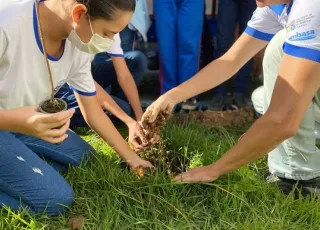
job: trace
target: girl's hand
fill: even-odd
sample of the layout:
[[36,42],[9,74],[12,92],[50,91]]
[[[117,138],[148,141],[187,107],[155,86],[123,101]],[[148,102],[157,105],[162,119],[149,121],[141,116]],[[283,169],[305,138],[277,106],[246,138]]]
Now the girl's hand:
[[143,158],[138,157],[137,158],[131,161],[127,161],[127,162],[130,166],[132,170],[135,170],[141,168],[154,168],[154,166],[148,161],[141,159]]
[[69,136],[65,133],[69,128],[70,120],[76,110],[73,109],[53,114],[44,114],[37,111],[37,106],[32,106],[30,107],[23,107],[13,110],[14,114],[14,118],[13,131],[27,135],[34,136],[49,142],[54,143],[60,143],[65,140]]
[[133,121],[127,124],[129,131],[129,143],[133,146],[135,151],[137,152],[141,152],[147,149],[146,147],[148,146],[148,141],[146,137],[140,124],[137,122],[133,120]]

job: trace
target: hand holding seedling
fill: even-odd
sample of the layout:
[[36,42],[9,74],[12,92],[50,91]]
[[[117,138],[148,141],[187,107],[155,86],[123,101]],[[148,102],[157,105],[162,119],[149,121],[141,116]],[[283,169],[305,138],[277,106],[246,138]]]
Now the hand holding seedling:
[[24,107],[18,108],[14,110],[15,118],[14,131],[20,133],[37,137],[46,141],[53,143],[60,143],[65,140],[68,136],[66,133],[69,127],[71,117],[72,117],[75,111],[74,109],[52,114],[44,114],[37,111],[37,107],[33,106],[28,107]]

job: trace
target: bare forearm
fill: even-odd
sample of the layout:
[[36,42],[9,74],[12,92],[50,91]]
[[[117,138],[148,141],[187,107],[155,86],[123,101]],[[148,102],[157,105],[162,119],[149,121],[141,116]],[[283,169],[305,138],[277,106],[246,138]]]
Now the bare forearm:
[[133,122],[133,119],[123,111],[113,99],[100,85],[96,84],[97,94],[98,100],[102,107],[111,113],[119,119],[126,124]]
[[0,110],[0,130],[5,131],[14,131],[14,127],[12,127],[13,123],[12,125],[12,110]]
[[113,147],[118,154],[126,161],[129,163],[135,159],[140,157],[130,148],[128,144],[122,137],[118,131],[114,126],[109,118],[105,114],[102,109],[97,98],[93,96],[93,97],[80,96],[79,94],[75,93],[78,102],[83,116],[88,125],[105,141],[112,147]]
[[128,77],[122,79],[126,79],[124,80],[119,80],[119,84],[123,90],[133,110],[137,120],[140,120],[142,116],[143,112],[141,107],[140,100],[137,88],[133,78],[128,76]]
[[223,175],[255,161],[256,160],[261,158],[266,155],[275,148],[283,141],[288,137],[283,131],[284,127],[280,127],[280,125],[273,121],[267,116],[261,118],[255,122],[245,135],[243,135],[235,146],[231,149],[222,157],[216,162],[212,165],[212,169],[220,175]]
[[244,33],[240,37],[225,55],[209,64],[197,74],[189,80],[168,92],[167,94],[173,103],[178,103],[182,101],[209,90],[219,85],[224,82],[230,78],[258,52],[266,46],[267,42],[254,38]]
[[118,131],[114,126],[110,120],[103,112],[101,109],[99,111],[98,109],[94,111],[90,111],[90,113],[86,116],[86,120],[89,126],[105,141],[126,161],[130,162],[132,160],[138,158],[137,154],[131,149],[130,148],[128,144],[122,137]]
[[21,122],[23,118],[20,117],[19,114],[16,109],[11,109],[13,110],[0,110],[0,130],[4,131],[19,132],[19,131],[21,128]]
[[207,66],[194,76],[194,77],[173,89],[166,94],[173,99],[175,103],[178,103],[199,94],[209,90],[219,85],[227,80],[233,76],[238,70],[237,66],[230,60],[216,59],[218,60],[214,61]]

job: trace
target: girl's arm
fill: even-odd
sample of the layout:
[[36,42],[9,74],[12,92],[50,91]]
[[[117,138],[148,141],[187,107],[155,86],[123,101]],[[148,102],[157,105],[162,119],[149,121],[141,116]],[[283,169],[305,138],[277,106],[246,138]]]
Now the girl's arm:
[[135,122],[135,120],[125,113],[118,105],[108,93],[96,82],[95,83],[97,93],[97,97],[99,102],[101,106],[109,112],[111,113],[127,125],[128,125],[133,122]]
[[133,169],[139,167],[152,167],[152,165],[147,161],[142,160],[129,146],[127,142],[125,141],[109,119],[105,114],[102,109],[96,96],[85,96],[81,95],[76,92],[74,92],[79,105],[83,116],[89,126],[118,153]]
[[132,118],[122,110],[109,94],[97,83],[95,82],[96,89],[97,93],[97,97],[99,102],[101,106],[102,107],[125,123],[127,126],[129,130],[129,143],[133,145],[135,151],[140,151],[144,150],[143,143],[147,143],[147,139],[146,139],[142,130],[142,128],[137,121]]
[[120,86],[123,90],[131,105],[135,115],[137,121],[140,121],[142,117],[143,113],[143,111],[141,107],[140,100],[138,92],[137,87],[134,80],[132,75],[129,70],[127,65],[123,57],[113,57],[112,59],[115,69],[117,76],[118,82]]

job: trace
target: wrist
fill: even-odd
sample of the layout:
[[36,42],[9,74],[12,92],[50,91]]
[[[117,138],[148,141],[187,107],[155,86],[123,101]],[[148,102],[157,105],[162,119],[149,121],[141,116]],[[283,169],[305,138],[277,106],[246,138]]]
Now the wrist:
[[19,118],[15,115],[18,115],[13,111],[15,110],[0,110],[0,130],[9,131],[11,131],[15,132],[17,127],[21,126],[20,123],[21,123]]
[[143,111],[141,107],[137,110],[139,111],[135,111],[135,116],[137,121],[141,121],[143,115]]
[[125,126],[130,127],[131,125],[137,123],[135,122],[137,121],[132,118],[128,116],[127,118],[122,121],[127,125]]
[[138,161],[142,160],[141,159],[137,154],[133,152],[132,156],[125,159],[124,159],[130,167],[134,168],[138,165]]
[[[165,101],[166,101],[170,104],[175,105],[181,102],[182,101],[184,100],[182,99],[180,99],[179,96],[179,90],[176,86],[176,88],[174,88],[169,91],[165,94],[160,97],[163,97]],[[181,98],[181,95],[180,96]]]
[[221,171],[220,166],[216,163],[212,163],[214,164],[209,165],[209,170],[210,174],[214,179],[215,177],[215,180],[219,178],[219,177],[223,175]]

